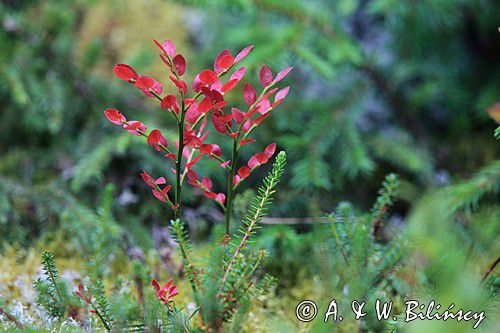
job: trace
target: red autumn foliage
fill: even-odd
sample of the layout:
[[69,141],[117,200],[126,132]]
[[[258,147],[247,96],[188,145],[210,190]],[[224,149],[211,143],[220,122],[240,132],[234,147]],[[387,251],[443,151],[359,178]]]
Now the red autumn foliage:
[[157,298],[163,303],[168,306],[169,304],[173,302],[172,298],[179,294],[177,286],[173,285],[173,282],[171,278],[166,284],[161,287],[159,283],[154,279],[152,281],[152,286],[155,291]]
[[[276,144],[272,143],[263,151],[252,156],[244,166],[237,167],[238,153],[243,146],[256,141],[250,135],[255,128],[260,125],[285,98],[289,91],[289,87],[280,89],[276,86],[293,68],[288,67],[278,72],[275,77],[269,66],[263,65],[259,72],[259,81],[263,88],[259,94],[249,82],[245,82],[243,88],[243,101],[248,107],[246,111],[233,107],[228,108],[225,96],[242,81],[247,71],[245,66],[235,68],[253,49],[252,44],[233,56],[229,50],[224,50],[215,58],[213,69],[206,69],[197,74],[190,86],[181,78],[186,72],[187,64],[185,57],[177,51],[175,44],[170,39],[162,43],[154,40],[160,52],[160,57],[170,72],[169,78],[174,85],[168,88],[149,76],[140,75],[129,65],[119,64],[113,69],[118,78],[133,85],[149,97],[159,99],[161,108],[175,118],[180,132],[176,134],[182,142],[174,140],[175,148],[171,150],[167,139],[160,129],[153,129],[148,134],[146,125],[137,120],[127,120],[118,110],[110,108],[104,112],[110,122],[124,127],[129,133],[146,138],[147,143],[174,163],[173,171],[177,180],[176,189],[187,177],[187,183],[200,189],[204,196],[214,200],[225,210],[230,210],[231,195],[226,198],[226,194],[213,189],[214,185],[208,176],[201,177],[192,169],[204,156],[217,161],[218,165],[228,170],[232,183],[226,190],[230,193],[259,166],[268,162],[275,152]],[[153,178],[144,171],[141,176],[156,198],[166,203],[175,211],[179,209],[180,199],[175,195],[175,201],[170,200],[169,195],[172,185],[168,185],[165,177]],[[224,152],[218,144],[205,142],[208,134],[207,119],[211,122],[213,129],[233,142],[233,154],[228,158],[224,158]],[[162,302],[168,304],[177,293],[176,287],[169,282],[161,288],[154,279],[153,286]],[[193,95],[188,97],[189,87],[193,89]],[[226,81],[223,77],[234,69]],[[169,92],[162,96],[164,90]]]

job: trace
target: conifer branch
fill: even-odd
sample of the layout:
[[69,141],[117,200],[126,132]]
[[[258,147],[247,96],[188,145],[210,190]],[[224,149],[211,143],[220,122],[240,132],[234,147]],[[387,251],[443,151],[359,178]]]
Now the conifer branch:
[[271,203],[273,194],[275,193],[275,188],[279,182],[284,170],[286,162],[286,153],[282,150],[277,157],[272,170],[264,180],[263,185],[259,188],[257,197],[255,197],[254,201],[244,221],[245,226],[240,231],[242,237],[241,238],[239,243],[236,248],[231,260],[227,267],[222,280],[223,286],[226,281],[233,265],[236,260],[238,255],[242,250],[248,240],[254,232],[257,224],[267,212],[267,206]]

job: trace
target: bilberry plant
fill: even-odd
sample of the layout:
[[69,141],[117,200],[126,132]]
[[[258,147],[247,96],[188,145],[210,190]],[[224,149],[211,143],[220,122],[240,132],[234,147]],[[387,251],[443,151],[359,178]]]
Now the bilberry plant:
[[[264,64],[260,70],[259,77],[263,89],[258,96],[252,84],[245,82],[243,89],[243,98],[248,107],[247,111],[241,111],[233,106],[229,111],[224,97],[242,80],[248,69],[244,66],[235,70],[224,84],[221,79],[249,54],[254,46],[248,46],[234,57],[229,50],[222,51],[215,59],[213,70],[207,69],[197,74],[191,85],[193,96],[188,97],[189,87],[183,78],[187,65],[184,56],[176,51],[176,46],[168,39],[162,44],[154,40],[160,51],[160,57],[167,66],[171,74],[169,78],[177,89],[177,96],[169,93],[162,97],[163,87],[156,79],[140,75],[129,65],[119,64],[115,66],[114,71],[117,77],[137,87],[148,97],[158,99],[161,108],[171,115],[177,126],[177,140],[172,147],[160,130],[154,129],[148,132],[145,124],[136,120],[128,120],[117,109],[109,108],[104,112],[110,122],[121,126],[130,133],[147,139],[147,143],[173,161],[176,181],[173,199],[168,195],[173,185],[167,185],[164,177],[154,178],[144,171],[141,176],[157,199],[169,205],[173,210],[176,219],[180,219],[182,210],[182,190],[185,179],[190,185],[200,188],[206,197],[214,200],[225,212],[226,235],[230,235],[230,229],[234,192],[240,183],[245,179],[259,166],[266,163],[275,154],[276,143],[269,144],[264,151],[252,156],[246,164],[238,167],[237,162],[240,150],[245,145],[256,141],[249,137],[253,130],[267,118],[271,113],[285,98],[289,91],[289,86],[278,90],[277,84],[291,71],[292,67],[285,68],[274,76],[271,70]],[[226,193],[214,191],[211,179],[206,176],[200,177],[192,168],[204,156],[215,161],[228,173]],[[233,144],[229,159],[225,159],[218,144],[205,142],[208,132],[206,118],[210,118],[214,129],[232,140]]]

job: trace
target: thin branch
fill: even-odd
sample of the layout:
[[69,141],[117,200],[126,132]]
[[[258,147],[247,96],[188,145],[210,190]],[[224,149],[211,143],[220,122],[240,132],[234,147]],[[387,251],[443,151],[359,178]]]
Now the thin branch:
[[500,257],[498,257],[492,265],[490,265],[486,272],[484,274],[481,280],[483,283],[486,279],[491,273],[495,268],[500,261]]
[[16,319],[13,315],[8,312],[2,307],[0,307],[0,315],[4,316],[10,321],[17,327],[20,329],[24,329],[24,325]]

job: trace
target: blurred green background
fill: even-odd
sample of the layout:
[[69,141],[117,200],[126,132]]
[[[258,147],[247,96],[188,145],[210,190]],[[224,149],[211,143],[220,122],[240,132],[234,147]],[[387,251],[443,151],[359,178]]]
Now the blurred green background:
[[[30,248],[48,248],[64,259],[84,254],[105,213],[117,246],[130,256],[130,250],[165,251],[172,247],[163,230],[171,215],[153,200],[137,176],[143,170],[165,175],[165,161],[144,147],[144,143],[110,125],[101,112],[110,105],[152,126],[175,127],[159,114],[159,107],[113,76],[113,65],[126,62],[143,73],[167,81],[167,70],[158,58],[152,39],[172,39],[187,59],[189,76],[212,66],[214,57],[226,47],[235,52],[252,43],[256,48],[244,63],[250,68],[248,79],[256,82],[261,63],[266,63],[275,72],[289,65],[296,69],[285,79],[292,93],[267,123],[255,132],[259,142],[246,150],[244,159],[274,141],[289,155],[287,171],[267,223],[295,223],[291,226],[264,226],[260,244],[271,253],[269,267],[285,289],[305,279],[300,258],[312,258],[325,237],[310,222],[336,209],[342,201],[350,201],[357,212],[369,210],[386,173],[394,172],[400,175],[400,188],[394,209],[390,213],[384,238],[407,244],[415,270],[399,277],[406,287],[423,284],[439,289],[448,301],[479,279],[500,252],[498,194],[500,183],[499,145],[494,136],[500,116],[500,66],[500,2],[480,0],[467,1],[323,0],[207,0],[165,1],[149,0],[67,1],[5,0],[0,3],[0,248],[6,258],[18,252],[20,262],[29,258]],[[185,214],[192,235],[203,244],[214,224],[223,222],[217,206],[191,194]],[[245,186],[253,188],[269,168],[263,168]],[[238,210],[245,209],[250,192],[238,196]],[[476,305],[483,292],[460,298]],[[241,91],[236,90],[230,102],[239,104]],[[222,188],[223,176],[215,173],[216,187]],[[499,282],[492,282],[494,296]],[[208,162],[202,167],[216,171]],[[5,277],[0,287],[12,281]],[[338,274],[333,263],[331,276]]]

